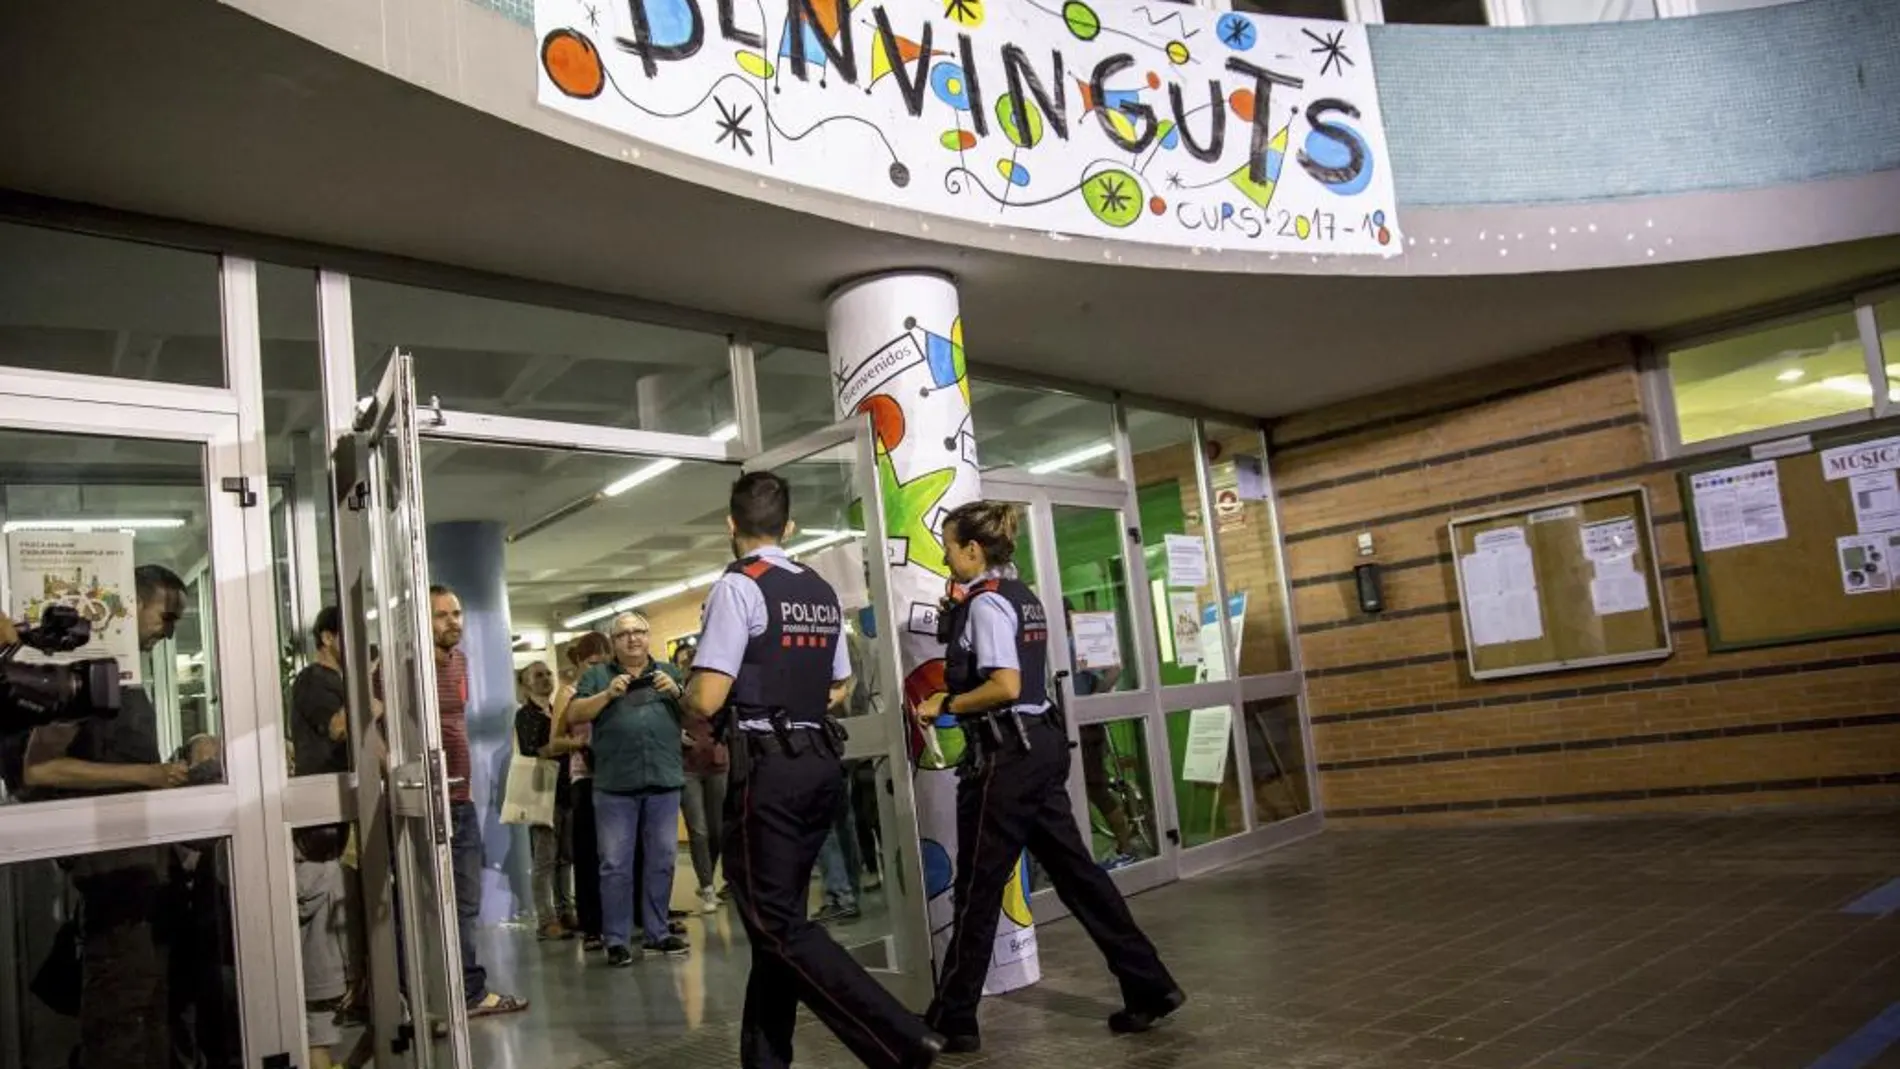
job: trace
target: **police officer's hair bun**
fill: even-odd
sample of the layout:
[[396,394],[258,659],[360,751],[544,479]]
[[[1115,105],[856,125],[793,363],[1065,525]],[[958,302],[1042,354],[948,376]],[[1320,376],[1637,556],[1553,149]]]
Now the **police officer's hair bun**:
[[945,527],[953,526],[958,542],[975,543],[983,548],[987,562],[992,565],[1004,565],[1012,561],[1019,520],[1014,506],[999,502],[980,500],[967,503],[951,511],[945,519]]

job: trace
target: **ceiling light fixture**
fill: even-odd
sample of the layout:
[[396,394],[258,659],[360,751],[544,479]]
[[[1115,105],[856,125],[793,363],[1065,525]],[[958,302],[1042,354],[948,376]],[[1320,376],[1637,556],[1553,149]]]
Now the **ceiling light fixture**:
[[1032,474],[1046,474],[1060,471],[1088,461],[1113,454],[1116,450],[1112,442],[1099,442],[1032,465],[1027,470]]
[[[602,492],[606,497],[615,497],[679,467],[682,461],[669,458],[651,462],[608,485]],[[736,423],[727,423],[713,430],[709,436],[713,441],[723,443],[735,440],[740,433]]]
[[1780,373],[1776,376],[1777,381],[1784,383],[1794,383],[1799,381],[1805,377],[1805,371],[1799,368],[1791,368]]
[[69,518],[6,521],[0,528],[5,534],[20,531],[62,531],[85,532],[105,530],[137,531],[142,530],[172,530],[184,528],[187,521],[181,518],[148,517],[144,518]]
[[[562,621],[562,628],[574,629],[684,593],[712,585],[726,572],[723,567],[640,594],[630,596],[567,618]],[[860,531],[816,529],[808,533],[818,536],[787,549],[788,555],[795,557],[837,544],[858,536]]]
[[1872,399],[1873,391],[1870,383],[1865,376],[1843,375],[1830,377],[1820,381],[1818,385],[1837,392],[1868,399]]

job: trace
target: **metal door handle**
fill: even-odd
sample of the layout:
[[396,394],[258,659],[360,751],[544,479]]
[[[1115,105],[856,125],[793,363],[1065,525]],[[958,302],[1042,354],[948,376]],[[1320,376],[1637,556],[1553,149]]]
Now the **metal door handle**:
[[459,785],[467,783],[467,777],[447,777],[446,782],[451,785]]
[[427,787],[426,781],[420,780],[398,780],[396,784],[397,788],[414,790],[419,789],[423,789]]

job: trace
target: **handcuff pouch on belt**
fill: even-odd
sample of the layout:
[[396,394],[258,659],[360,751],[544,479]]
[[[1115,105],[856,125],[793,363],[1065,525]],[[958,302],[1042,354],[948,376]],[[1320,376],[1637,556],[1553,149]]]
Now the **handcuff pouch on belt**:
[[990,760],[1004,751],[1006,743],[1012,743],[1018,752],[1027,753],[1033,749],[1024,716],[1012,708],[967,714],[955,714],[965,739],[965,759],[959,766],[959,774],[979,774],[985,770]]
[[[757,734],[738,726],[744,720],[762,720],[768,723],[779,753],[789,759],[803,755],[789,715],[784,709],[744,708],[729,705],[715,716],[716,737],[727,742],[730,758],[730,778],[733,783],[744,783],[758,757],[755,749],[761,742]],[[842,758],[848,734],[843,724],[829,714],[822,719],[819,737],[835,758]]]

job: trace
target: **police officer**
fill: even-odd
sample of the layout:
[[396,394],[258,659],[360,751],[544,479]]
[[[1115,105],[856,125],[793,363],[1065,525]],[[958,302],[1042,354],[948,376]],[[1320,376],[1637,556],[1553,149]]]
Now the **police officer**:
[[715,716],[716,728],[730,740],[732,785],[726,801],[725,873],[753,951],[742,1023],[741,1065],[771,1069],[790,1065],[797,1006],[802,1001],[865,1065],[878,1069],[921,1069],[933,1063],[944,1042],[873,979],[806,913],[813,866],[842,800],[842,735],[828,711],[844,698],[851,673],[838,597],[825,580],[790,560],[780,542],[791,534],[789,485],[779,475],[761,472],[744,475],[732,486],[728,522],[736,562],[711,588],[684,706],[690,715]]
[[945,1052],[964,1053],[980,1050],[977,1009],[988,970],[1005,887],[1025,847],[1039,863],[1060,897],[1097,945],[1120,984],[1124,1007],[1108,1019],[1117,1033],[1145,1032],[1184,1003],[1186,998],[1133,918],[1115,885],[1095,862],[1080,836],[1067,789],[1071,757],[1065,725],[1048,691],[1046,611],[1033,591],[1016,577],[1012,563],[1017,518],[1009,505],[978,500],[951,511],[942,524],[946,557],[957,584],[940,618],[939,633],[946,643],[945,676],[947,691],[922,702],[916,714],[927,726],[942,716],[955,716],[964,733],[966,751],[958,786],[958,857],[953,934],[940,969],[938,992],[925,1020],[945,1037]]

